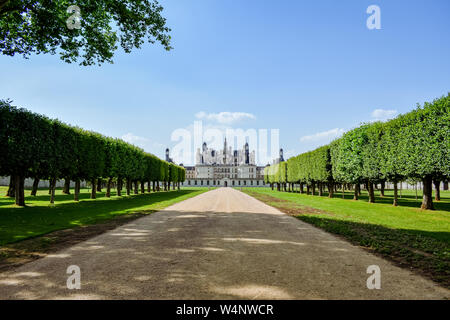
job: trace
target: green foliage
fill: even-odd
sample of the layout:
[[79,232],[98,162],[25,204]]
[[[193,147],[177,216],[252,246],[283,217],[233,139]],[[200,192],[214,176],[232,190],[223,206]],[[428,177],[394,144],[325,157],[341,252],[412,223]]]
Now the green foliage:
[[324,146],[313,151],[305,153],[289,159],[286,164],[287,168],[287,181],[292,183],[301,182],[305,183],[318,182],[327,182],[331,179],[330,146]]
[[[0,49],[2,54],[11,56],[20,55],[27,57],[34,53],[59,53],[62,60],[69,63],[81,60],[81,65],[92,65],[97,63],[112,62],[113,55],[119,44],[127,54],[134,48],[140,48],[146,39],[149,43],[159,42],[167,50],[171,49],[170,42],[169,29],[166,25],[166,20],[161,14],[163,8],[157,1],[149,0],[132,1],[128,0],[119,1],[115,0],[78,0],[74,2],[66,0],[43,0],[39,1],[17,0],[0,0]],[[69,29],[67,22],[74,13],[68,11],[68,6],[76,4],[80,9],[80,28]]]
[[332,154],[338,158],[333,162],[337,165],[333,169],[334,175],[334,179],[341,182],[350,183],[359,183],[363,178],[363,158],[364,148],[368,141],[367,129],[369,125],[364,125],[348,132],[340,139],[339,148]]
[[169,164],[135,146],[118,139],[109,138],[96,133],[73,127],[56,120],[51,120],[43,116],[12,106],[8,101],[0,101],[0,174],[45,179],[54,178],[59,179],[68,178],[72,180],[92,180],[100,178],[124,178],[137,181],[172,181],[177,182],[184,181],[185,169],[179,166],[171,164],[172,169],[169,173]]
[[406,114],[384,123],[380,122],[364,124],[344,134],[341,138],[334,141],[329,145],[291,158],[283,165],[274,165],[265,169],[265,181],[269,183],[300,182],[309,184],[313,182],[332,182],[357,184],[367,182],[375,183],[386,180],[394,182],[402,181],[407,179],[417,181],[427,179],[429,184],[431,179],[439,181],[450,180],[450,93],[448,95],[425,104]]

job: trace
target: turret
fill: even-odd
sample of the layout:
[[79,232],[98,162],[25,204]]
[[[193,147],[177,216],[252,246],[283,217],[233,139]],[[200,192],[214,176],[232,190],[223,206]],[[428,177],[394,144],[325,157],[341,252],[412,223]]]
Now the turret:
[[245,164],[249,164],[250,163],[249,150],[249,145],[250,144],[246,143],[244,148],[245,150]]
[[281,147],[279,154],[280,163],[281,162],[283,162],[284,161],[283,150]]
[[169,148],[166,149],[165,157],[167,162],[171,161],[170,160],[169,154],[170,154]]

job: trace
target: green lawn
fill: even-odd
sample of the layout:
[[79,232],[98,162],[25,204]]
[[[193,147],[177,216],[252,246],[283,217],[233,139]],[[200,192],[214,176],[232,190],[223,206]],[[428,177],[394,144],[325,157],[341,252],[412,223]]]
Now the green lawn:
[[400,207],[392,207],[392,190],[387,190],[385,198],[376,198],[377,203],[373,204],[368,203],[367,194],[363,193],[361,200],[353,201],[350,191],[347,195],[347,199],[342,199],[342,194],[338,194],[332,199],[326,197],[310,196],[303,194],[273,191],[268,188],[250,188],[243,191],[285,212],[295,216],[301,220],[314,225],[327,231],[342,236],[353,243],[364,247],[392,260],[398,264],[410,267],[449,288],[450,286],[450,191],[441,192],[441,201],[435,203],[436,211],[424,211],[420,209],[420,193],[419,199],[415,201],[415,192],[411,190],[403,190],[402,197],[399,201]]
[[[58,230],[93,224],[111,219],[119,215],[124,215],[136,213],[150,213],[160,210],[173,204],[195,196],[208,190],[207,188],[184,188],[179,191],[164,192],[117,197],[114,191],[111,198],[106,198],[104,193],[97,193],[97,199],[91,201],[88,189],[82,189],[80,193],[80,203],[73,202],[73,195],[63,195],[61,189],[56,190],[55,205],[49,205],[49,199],[48,190],[39,190],[36,197],[26,196],[27,207],[23,208],[14,206],[14,199],[5,197],[7,187],[0,187],[0,245],[4,245]],[[25,194],[31,194],[28,189]]]

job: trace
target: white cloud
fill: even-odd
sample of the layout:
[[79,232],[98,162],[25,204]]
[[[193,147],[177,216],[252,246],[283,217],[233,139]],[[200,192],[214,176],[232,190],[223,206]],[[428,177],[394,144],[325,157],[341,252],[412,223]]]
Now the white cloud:
[[129,143],[139,147],[143,149],[148,152],[154,153],[158,153],[158,149],[163,148],[163,145],[159,143],[155,142],[153,142],[149,139],[144,137],[137,136],[132,133],[127,133],[120,138],[123,140]]
[[145,143],[149,141],[149,139],[143,137],[137,136],[131,133],[127,133],[121,137],[121,139],[129,143],[134,144]]
[[288,149],[290,150],[284,150],[284,159],[286,160],[290,158],[299,154],[296,150],[292,149]]
[[321,132],[311,135],[307,135],[300,138],[301,143],[302,142],[328,142],[339,137],[344,133],[345,133],[345,129],[340,128],[337,128],[322,132]]
[[385,121],[394,118],[398,113],[398,111],[396,110],[390,110],[380,109],[376,109],[371,113],[371,117],[376,121]]
[[217,122],[221,124],[231,124],[239,121],[251,119],[250,120],[256,119],[255,115],[251,114],[252,113],[238,112],[230,112],[210,113],[208,114],[202,111],[196,114],[195,117],[199,119],[213,121]]

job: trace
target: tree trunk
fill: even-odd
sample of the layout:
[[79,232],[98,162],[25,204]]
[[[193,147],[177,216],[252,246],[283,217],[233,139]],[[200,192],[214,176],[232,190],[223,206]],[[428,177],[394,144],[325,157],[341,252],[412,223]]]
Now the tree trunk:
[[448,191],[449,189],[449,182],[447,181],[446,180],[443,184],[443,190]]
[[360,186],[358,182],[356,185],[355,183],[354,194],[354,200],[358,200]]
[[434,209],[432,199],[432,179],[430,176],[426,176],[423,180],[423,199],[421,207],[421,209],[428,210],[432,210]]
[[71,195],[70,194],[70,179],[66,178],[64,184],[63,190],[63,194]]
[[384,197],[385,195],[385,181],[381,181],[380,196],[380,197]]
[[100,178],[98,178],[97,183],[97,192],[102,192],[102,179]]
[[145,192],[145,184],[142,180],[140,184],[141,184],[141,194],[144,194]]
[[158,180],[156,183],[156,189],[159,193],[160,189],[160,183]]
[[440,184],[441,182],[437,180],[435,180],[433,181],[435,188],[435,201],[439,201],[441,200],[440,195]]
[[35,178],[33,182],[32,190],[31,192],[31,196],[36,196],[37,194],[39,184],[40,180],[39,178]]
[[117,183],[117,196],[121,197],[122,196],[121,191],[122,193],[123,182],[122,178],[118,178]]
[[178,182],[177,187],[179,191],[181,187],[180,188],[181,184],[182,183]]
[[397,182],[393,182],[394,188],[394,197],[393,204],[394,206],[398,206],[398,184]]
[[304,184],[302,183],[300,183],[300,193],[303,194],[304,194]]
[[311,184],[312,188],[312,194],[314,197],[316,189],[316,184],[314,180]]
[[311,185],[307,184],[307,187],[306,190],[307,188],[306,193],[308,195],[310,195],[310,186]]
[[80,180],[78,179],[75,180],[74,197],[74,201],[78,202],[79,201],[80,185]]
[[152,184],[153,192],[156,192],[156,185],[154,180]]
[[53,204],[54,204],[55,200],[55,196],[56,182],[56,178],[51,178],[50,181],[50,188],[49,186],[50,194],[50,203]]
[[329,182],[328,187],[328,196],[329,198],[333,198],[334,192],[334,186],[332,182]]
[[345,185],[346,184],[342,183],[342,198],[345,199]]
[[375,203],[375,201],[374,186],[373,182],[369,181],[367,185],[368,187],[369,199],[369,203]]
[[18,175],[16,175],[15,178],[15,204],[18,206],[24,207],[25,206],[25,202],[24,183],[25,177]]
[[275,184],[271,183],[271,188],[273,192],[274,189],[274,185]]
[[134,193],[135,195],[139,194],[139,189],[138,182],[136,179],[134,182]]
[[147,192],[150,193],[151,191],[151,181],[148,181],[147,184]]
[[7,193],[7,197],[15,198],[15,194],[16,176],[15,175],[11,175],[10,177],[10,181],[9,186]]
[[323,196],[323,194],[322,183],[319,182],[318,186],[319,196]]
[[126,184],[126,192],[127,196],[130,196],[131,192],[131,184],[132,184],[130,179],[128,178],[127,177]]
[[108,198],[112,197],[111,196],[111,192],[112,178],[109,178],[107,182],[107,188],[105,196]]
[[96,199],[96,195],[97,185],[97,179],[93,179],[91,182],[92,186],[91,191],[91,197],[89,198],[93,199]]

